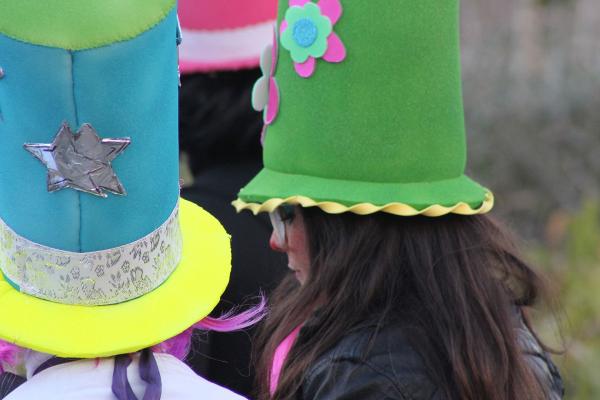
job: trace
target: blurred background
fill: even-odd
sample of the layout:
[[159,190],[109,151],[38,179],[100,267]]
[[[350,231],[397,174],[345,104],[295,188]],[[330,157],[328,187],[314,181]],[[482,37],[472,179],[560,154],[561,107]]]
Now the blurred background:
[[554,311],[547,309],[535,316],[540,334],[547,344],[566,351],[555,358],[566,382],[568,399],[600,399],[600,259],[600,0],[462,0],[462,41],[463,85],[469,149],[468,170],[472,176],[492,189],[496,198],[495,214],[509,224],[524,240],[524,251],[531,262],[547,273],[550,287],[550,298]]

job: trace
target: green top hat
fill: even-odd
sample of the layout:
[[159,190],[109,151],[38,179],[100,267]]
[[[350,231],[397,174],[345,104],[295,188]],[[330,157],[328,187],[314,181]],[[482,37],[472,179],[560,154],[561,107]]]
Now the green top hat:
[[[330,213],[350,212],[365,214],[381,211],[404,216],[420,214],[437,216],[449,213],[466,214],[486,213],[493,207],[493,193],[464,175],[466,160],[465,132],[461,89],[458,0],[440,2],[433,0],[379,0],[359,1],[321,0],[280,0],[279,17],[272,59],[264,56],[262,66],[265,76],[257,84],[254,103],[265,108],[264,169],[242,190],[234,204],[238,210],[271,211],[282,203],[317,206]],[[261,98],[260,91],[269,93]]]

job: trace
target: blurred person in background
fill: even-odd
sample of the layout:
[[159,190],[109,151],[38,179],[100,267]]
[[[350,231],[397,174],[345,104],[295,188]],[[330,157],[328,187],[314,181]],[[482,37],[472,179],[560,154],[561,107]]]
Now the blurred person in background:
[[458,0],[446,1],[393,2],[374,0],[367,3],[336,0],[280,0],[277,36],[272,46],[270,67],[255,88],[254,104],[265,107],[264,168],[239,193],[235,208],[269,213],[274,228],[269,243],[274,250],[286,254],[291,273],[273,293],[269,315],[257,342],[259,399],[466,399],[470,400],[559,399],[563,396],[561,376],[529,323],[527,312],[538,300],[543,290],[540,275],[524,262],[509,234],[487,214],[494,204],[492,192],[465,175],[466,153],[461,87]]
[[[262,116],[250,108],[250,97],[253,84],[260,75],[259,60],[261,51],[272,40],[276,9],[276,0],[249,1],[245,0],[180,0],[178,7],[183,39],[180,49],[181,88],[180,93],[180,146],[185,169],[189,168],[187,176],[183,176],[182,196],[200,205],[217,217],[232,236],[232,270],[230,283],[216,312],[221,312],[261,292],[267,293],[277,284],[285,270],[284,258],[270,251],[267,244],[270,231],[269,218],[238,217],[230,205],[240,187],[262,168],[260,137]],[[211,333],[207,337],[198,337],[189,360],[194,369],[211,380],[242,394],[250,394],[253,378],[250,356],[252,331],[232,334]]]

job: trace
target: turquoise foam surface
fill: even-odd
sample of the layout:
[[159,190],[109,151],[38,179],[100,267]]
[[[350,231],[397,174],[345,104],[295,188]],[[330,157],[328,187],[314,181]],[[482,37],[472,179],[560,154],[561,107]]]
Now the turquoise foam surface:
[[[137,240],[160,226],[172,212],[179,195],[177,131],[178,127],[177,94],[178,88],[176,34],[177,24],[176,13],[174,9],[158,25],[131,40],[96,49],[73,52],[23,43],[0,35],[0,64],[6,75],[0,81],[0,210],[0,217],[21,236],[40,244],[64,250],[85,252],[111,248]],[[23,149],[23,143],[50,143],[64,120],[76,131],[83,123],[90,123],[101,137],[131,137],[131,145],[113,161],[113,168],[127,191],[127,196],[110,195],[106,199],[68,189],[48,194],[46,187],[46,167]]]

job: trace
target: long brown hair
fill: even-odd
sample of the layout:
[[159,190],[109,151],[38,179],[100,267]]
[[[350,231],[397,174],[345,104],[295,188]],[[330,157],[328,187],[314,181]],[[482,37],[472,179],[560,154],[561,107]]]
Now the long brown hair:
[[[405,321],[406,335],[420,355],[432,381],[450,398],[472,400],[543,399],[546,391],[528,365],[519,347],[515,316],[521,309],[534,303],[542,287],[540,278],[520,257],[511,239],[500,226],[487,216],[399,217],[381,213],[365,216],[351,214],[329,215],[318,209],[297,209],[303,218],[309,245],[311,268],[306,284],[300,287],[292,276],[287,277],[272,295],[271,311],[258,336],[256,345],[259,398],[269,399],[269,377],[272,359],[276,347],[293,329],[302,324],[319,308],[318,320],[309,337],[293,346],[283,367],[274,399],[292,399],[301,386],[303,375],[315,360],[361,322],[375,317],[380,327],[391,321]],[[315,299],[327,299],[317,304]]]

